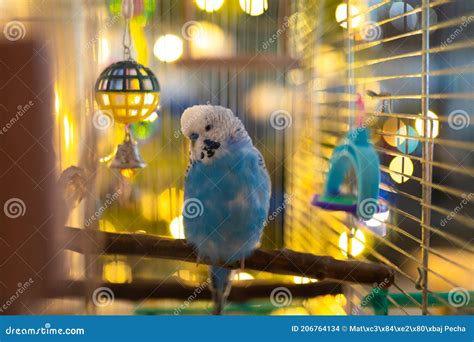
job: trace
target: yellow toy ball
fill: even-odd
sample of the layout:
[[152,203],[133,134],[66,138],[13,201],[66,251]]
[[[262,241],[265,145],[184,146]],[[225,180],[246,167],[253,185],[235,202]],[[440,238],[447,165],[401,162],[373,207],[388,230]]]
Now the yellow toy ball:
[[156,109],[160,101],[160,89],[158,80],[151,70],[133,60],[126,60],[112,64],[103,71],[97,80],[95,86],[95,97],[100,109],[105,112],[113,116],[114,120],[120,123],[129,124],[142,121],[152,114]]

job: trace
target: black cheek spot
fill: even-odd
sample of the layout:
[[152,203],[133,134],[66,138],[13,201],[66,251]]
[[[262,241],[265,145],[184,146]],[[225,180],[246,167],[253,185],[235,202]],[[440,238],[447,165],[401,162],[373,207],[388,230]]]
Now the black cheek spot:
[[201,152],[200,158],[203,159],[204,159],[204,155],[205,156],[204,152]]

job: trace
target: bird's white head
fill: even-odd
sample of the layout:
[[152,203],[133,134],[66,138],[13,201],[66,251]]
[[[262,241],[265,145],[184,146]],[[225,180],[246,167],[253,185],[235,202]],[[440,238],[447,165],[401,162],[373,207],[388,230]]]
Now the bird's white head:
[[205,105],[196,105],[185,110],[181,117],[181,130],[183,134],[191,140],[190,151],[190,157],[192,161],[201,161],[204,163],[209,163],[228,152],[228,144],[236,142],[250,140],[240,119],[236,117],[230,109],[221,106]]

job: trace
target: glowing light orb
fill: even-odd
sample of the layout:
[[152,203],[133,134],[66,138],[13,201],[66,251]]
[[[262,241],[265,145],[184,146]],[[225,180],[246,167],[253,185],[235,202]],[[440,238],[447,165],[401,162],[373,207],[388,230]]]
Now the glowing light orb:
[[220,9],[224,2],[224,0],[196,0],[196,4],[200,9],[205,11],[211,13]]
[[298,276],[294,276],[293,278],[293,282],[296,284],[305,284],[314,283],[318,281],[319,280],[305,277]]
[[[340,26],[346,29],[347,29],[348,25],[347,20],[348,9],[347,4],[343,3],[339,5],[338,5],[336,9],[335,15],[336,19]],[[361,12],[360,11],[357,6],[352,5],[349,7],[351,18],[352,18],[351,23],[351,28],[356,28],[360,25],[361,21],[362,18],[357,15]]]
[[154,53],[155,57],[159,59],[160,61],[169,63],[175,61],[181,57],[183,53],[183,42],[181,38],[175,35],[171,34],[167,34],[158,38],[154,45]]
[[111,283],[115,283],[119,284],[126,283],[130,283],[132,280],[132,271],[130,266],[126,262],[120,261],[114,261],[103,265],[103,279]]
[[246,281],[253,280],[254,278],[252,275],[246,272],[238,272],[234,275],[233,280],[236,281]]
[[183,216],[181,215],[172,220],[169,226],[170,232],[174,239],[183,239],[185,238],[183,220]]
[[396,182],[400,184],[405,182],[409,180],[409,177],[404,176],[412,176],[414,169],[414,165],[410,158],[403,156],[397,156],[393,158],[389,165],[389,170],[394,172],[390,172],[390,177]]
[[189,40],[190,46],[190,52],[191,56],[196,58],[209,57],[222,57],[231,55],[233,50],[233,44],[230,38],[226,36],[222,28],[215,24],[205,21],[200,21],[195,26],[199,31]]
[[[430,138],[435,138],[438,136],[439,132],[439,123],[437,114],[429,110],[428,115],[428,119],[427,123],[429,135]],[[425,137],[424,130],[424,126],[425,120],[421,118],[420,119],[416,119],[415,126],[416,130],[421,137]],[[422,114],[419,115],[422,116]]]
[[267,10],[268,10],[268,0],[239,0],[239,3],[242,10],[246,13],[252,16],[258,16],[262,14]]
[[[354,236],[351,240],[351,254],[352,256],[356,256],[360,254],[364,251],[366,240],[364,233],[360,230],[356,229],[355,232]],[[348,255],[348,236],[347,232],[343,232],[340,236],[339,241],[339,247],[343,255],[346,256]]]
[[401,120],[394,118],[389,118],[385,120],[385,121],[382,128],[383,136],[383,138],[390,146],[397,147],[399,143],[397,140],[397,138],[394,134],[405,127],[405,123]]
[[[397,147],[397,148],[400,152],[409,154],[415,151],[418,145],[418,140],[412,138],[417,138],[418,136],[417,132],[413,127],[409,126],[404,126],[397,131],[397,135],[401,135],[396,137]],[[411,138],[407,138],[407,137],[411,137]]]

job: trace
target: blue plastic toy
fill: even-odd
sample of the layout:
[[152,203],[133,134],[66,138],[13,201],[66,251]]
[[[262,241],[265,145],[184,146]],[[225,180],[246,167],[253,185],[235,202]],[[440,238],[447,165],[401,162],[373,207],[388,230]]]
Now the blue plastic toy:
[[[351,213],[363,220],[368,220],[372,218],[375,213],[386,211],[386,207],[378,204],[380,179],[380,162],[378,156],[369,139],[369,133],[367,128],[363,127],[359,127],[349,131],[342,143],[336,147],[330,161],[330,167],[323,196],[315,195],[310,203],[327,210],[338,211],[343,211]],[[354,170],[357,178],[357,196],[341,193],[341,187],[347,175],[351,168]]]

